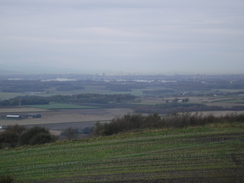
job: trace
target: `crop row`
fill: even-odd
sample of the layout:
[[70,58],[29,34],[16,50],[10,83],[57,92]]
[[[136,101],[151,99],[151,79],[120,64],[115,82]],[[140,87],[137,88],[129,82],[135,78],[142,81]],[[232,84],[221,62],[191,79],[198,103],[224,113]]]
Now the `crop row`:
[[200,180],[220,180],[223,182],[230,182],[234,180],[242,180],[241,170],[244,170],[244,131],[243,126],[233,124],[232,127],[215,129],[209,126],[205,127],[186,128],[180,133],[178,129],[169,131],[150,131],[130,133],[121,135],[107,137],[56,143],[43,145],[22,147],[14,149],[8,149],[0,151],[1,160],[0,165],[0,174],[9,173],[13,175],[17,179],[26,182],[30,181],[41,182],[47,181],[52,182],[88,182],[131,181],[137,182],[158,180],[159,181],[183,181],[189,179],[195,181]]

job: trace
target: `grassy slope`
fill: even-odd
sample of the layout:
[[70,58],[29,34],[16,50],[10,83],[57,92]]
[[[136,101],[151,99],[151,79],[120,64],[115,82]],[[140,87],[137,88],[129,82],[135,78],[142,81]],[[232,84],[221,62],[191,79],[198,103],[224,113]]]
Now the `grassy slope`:
[[192,127],[184,129],[162,130],[151,130],[124,134],[120,134],[115,136],[81,140],[66,142],[58,142],[51,144],[29,147],[23,147],[16,149],[0,150],[0,173],[8,172],[18,179],[24,182],[32,181],[39,182],[114,182],[119,180],[121,182],[150,182],[154,181],[177,182],[237,182],[244,181],[244,123],[234,123],[232,124],[218,124],[201,127]]

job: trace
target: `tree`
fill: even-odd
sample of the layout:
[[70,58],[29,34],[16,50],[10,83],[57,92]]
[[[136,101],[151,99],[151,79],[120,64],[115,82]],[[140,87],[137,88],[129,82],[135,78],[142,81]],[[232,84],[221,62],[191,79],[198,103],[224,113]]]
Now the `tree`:
[[15,124],[17,125],[9,125],[6,130],[0,133],[0,148],[13,147],[15,147],[19,145],[18,143],[19,139],[19,138],[21,135],[26,129],[26,127],[22,126]]
[[22,145],[30,145],[41,144],[53,142],[56,140],[55,136],[51,135],[48,129],[47,129],[43,127],[36,126],[26,130],[20,137],[19,140],[19,144]]
[[189,98],[184,98],[186,99],[182,99],[182,102],[189,102]]
[[69,140],[72,140],[77,138],[79,133],[79,130],[77,128],[75,129],[71,127],[64,129],[64,131],[60,134],[64,136]]
[[48,133],[45,133],[41,132],[35,135],[35,136],[31,138],[29,142],[31,144],[29,145],[43,144],[53,142],[55,139],[55,137]]

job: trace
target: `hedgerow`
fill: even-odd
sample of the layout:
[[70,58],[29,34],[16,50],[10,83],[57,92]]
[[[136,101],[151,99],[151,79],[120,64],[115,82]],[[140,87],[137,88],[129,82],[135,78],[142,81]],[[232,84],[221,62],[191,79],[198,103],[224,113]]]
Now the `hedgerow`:
[[151,114],[147,116],[144,116],[140,114],[127,114],[120,118],[113,119],[110,123],[104,123],[102,124],[98,122],[95,126],[93,132],[94,136],[106,136],[115,134],[128,131],[139,129],[154,128],[181,128],[185,127],[203,125],[211,123],[228,122],[244,122],[244,114],[231,114],[217,117],[213,115],[204,115],[201,113],[184,113],[180,114],[174,114],[165,116],[161,116],[158,114]]

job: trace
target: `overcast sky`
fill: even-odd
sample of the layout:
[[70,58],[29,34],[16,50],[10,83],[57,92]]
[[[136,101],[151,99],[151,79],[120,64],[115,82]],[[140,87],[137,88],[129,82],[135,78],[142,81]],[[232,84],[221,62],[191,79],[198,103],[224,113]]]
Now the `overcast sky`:
[[107,73],[112,72],[119,73],[192,74],[223,74],[244,73],[244,0],[206,0],[202,1],[192,0],[0,0],[0,70],[11,70],[47,72],[56,72]]

